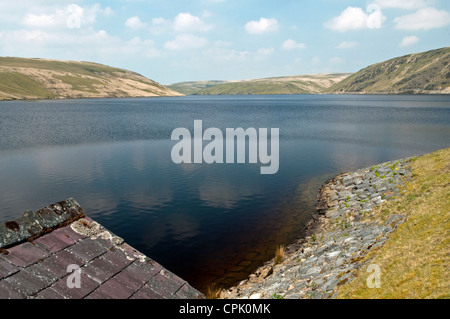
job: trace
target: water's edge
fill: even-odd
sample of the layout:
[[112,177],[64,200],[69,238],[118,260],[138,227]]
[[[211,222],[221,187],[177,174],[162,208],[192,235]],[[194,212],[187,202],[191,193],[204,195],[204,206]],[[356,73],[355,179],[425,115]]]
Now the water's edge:
[[338,175],[324,183],[318,192],[316,211],[308,225],[302,230],[298,241],[286,247],[282,262],[277,262],[275,257],[259,268],[245,280],[221,293],[221,298],[228,299],[246,298],[259,299],[281,298],[286,299],[312,298],[323,299],[335,297],[337,287],[354,279],[353,271],[362,267],[361,259],[372,250],[382,246],[397,226],[405,221],[406,217],[402,215],[392,215],[381,225],[377,222],[368,222],[363,220],[364,216],[371,215],[373,207],[400,194],[397,189],[412,178],[409,166],[410,158],[400,160],[386,162],[376,166]]

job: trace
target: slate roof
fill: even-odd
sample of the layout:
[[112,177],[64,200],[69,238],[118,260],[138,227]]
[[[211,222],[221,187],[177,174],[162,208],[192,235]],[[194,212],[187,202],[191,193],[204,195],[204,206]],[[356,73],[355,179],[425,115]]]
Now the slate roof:
[[[35,212],[28,211],[21,217],[13,221],[0,223],[0,299],[30,298],[45,299],[156,299],[203,299],[204,295],[192,287],[188,283],[129,245],[121,238],[86,216],[84,210],[73,198],[50,205]],[[72,286],[76,282],[75,275],[79,276],[79,288]],[[77,274],[69,266],[79,269]]]

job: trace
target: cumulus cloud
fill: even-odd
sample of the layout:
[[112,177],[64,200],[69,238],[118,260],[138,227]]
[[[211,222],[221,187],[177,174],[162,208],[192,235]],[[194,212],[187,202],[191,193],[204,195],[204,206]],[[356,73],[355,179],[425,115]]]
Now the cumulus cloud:
[[302,49],[306,47],[304,43],[299,43],[294,40],[290,39],[287,40],[282,43],[282,48],[285,50],[287,50]]
[[440,28],[450,24],[450,15],[447,11],[443,10],[438,10],[432,7],[428,7],[426,8],[421,8],[416,12],[412,14],[405,15],[394,19],[396,29],[407,30],[428,30],[436,28]]
[[122,46],[122,50],[125,54],[140,55],[150,58],[162,57],[163,53],[159,50],[154,47],[154,41],[150,39],[144,39],[144,40],[139,37],[135,37],[125,42],[127,43]]
[[260,18],[260,20],[258,21],[250,21],[246,23],[245,28],[246,31],[251,34],[262,34],[270,32],[273,32],[278,30],[278,22],[276,19],[270,18],[271,19],[264,18]]
[[399,46],[402,47],[407,47],[416,44],[419,40],[420,39],[416,36],[407,36],[403,38]]
[[272,47],[268,47],[270,48],[261,48],[257,49],[256,53],[258,57],[266,57],[272,55],[275,51],[276,50]]
[[31,27],[36,27],[40,28],[53,27],[61,23],[60,18],[53,14],[48,15],[46,14],[38,14],[40,15],[32,14],[28,14],[24,17],[23,22],[24,24]]
[[180,34],[172,41],[168,41],[164,44],[164,48],[175,51],[189,49],[193,49],[200,48],[206,45],[208,41],[206,38],[190,34]]
[[25,26],[36,28],[50,28],[67,26],[67,28],[80,28],[85,25],[92,25],[96,20],[97,14],[111,15],[114,11],[109,7],[102,9],[98,3],[92,6],[82,7],[76,4],[69,4],[63,9],[56,9],[49,13],[42,13],[38,14],[30,13],[26,14],[22,21]]
[[175,18],[173,23],[173,27],[175,31],[182,32],[203,32],[208,31],[212,29],[212,25],[204,23],[199,17],[192,15],[189,13],[179,13]]
[[147,27],[147,24],[141,21],[139,17],[138,16],[135,16],[128,18],[125,23],[125,26],[131,29],[136,30],[142,29]]
[[359,43],[352,41],[343,41],[345,42],[341,42],[336,48],[341,49],[348,49],[353,48],[359,45],[357,44]]
[[379,6],[374,4],[372,4],[367,7],[367,13],[362,10],[364,9],[357,7],[349,7],[342,12],[339,16],[332,19],[324,24],[325,27],[335,31],[344,32],[351,30],[368,29],[376,29],[381,27],[386,18],[382,13]]
[[[69,4],[66,9],[67,16],[66,19],[66,24],[68,28],[80,28],[82,24],[83,19],[85,18],[84,15],[84,9],[81,7],[75,4]],[[90,19],[94,19],[91,21],[88,22],[92,23],[95,19],[96,18],[91,16]]]

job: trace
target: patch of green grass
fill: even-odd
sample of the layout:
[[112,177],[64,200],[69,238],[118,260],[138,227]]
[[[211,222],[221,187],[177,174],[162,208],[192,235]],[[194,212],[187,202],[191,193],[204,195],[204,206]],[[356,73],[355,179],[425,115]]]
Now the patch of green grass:
[[48,90],[39,82],[35,80],[30,77],[20,73],[10,72],[0,72],[0,91],[5,93],[6,96],[16,95],[21,97],[24,96],[28,98],[54,98],[55,94]]

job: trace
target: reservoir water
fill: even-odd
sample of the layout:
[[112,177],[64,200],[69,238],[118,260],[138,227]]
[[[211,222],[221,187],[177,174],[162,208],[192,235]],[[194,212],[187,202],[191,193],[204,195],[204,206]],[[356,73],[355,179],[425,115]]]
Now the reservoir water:
[[[70,197],[75,198],[90,216],[137,248],[201,290],[212,281],[227,287],[245,278],[265,261],[273,257],[277,245],[291,243],[308,221],[313,210],[318,189],[325,180],[339,173],[373,165],[382,162],[426,153],[450,146],[450,96],[360,95],[288,95],[284,96],[196,96],[161,98],[58,100],[0,102],[0,221],[19,218],[26,209],[35,210]],[[171,131],[182,126],[193,131],[194,120],[202,120],[204,128],[215,127],[225,132],[226,128],[279,128],[279,171],[272,175],[260,175],[260,164],[174,164],[171,159],[171,150],[176,142],[171,140]]]

